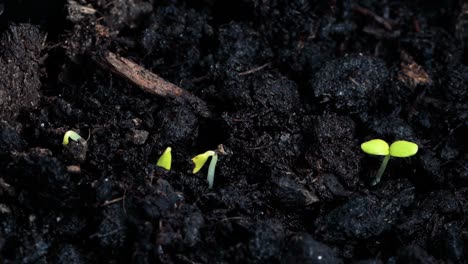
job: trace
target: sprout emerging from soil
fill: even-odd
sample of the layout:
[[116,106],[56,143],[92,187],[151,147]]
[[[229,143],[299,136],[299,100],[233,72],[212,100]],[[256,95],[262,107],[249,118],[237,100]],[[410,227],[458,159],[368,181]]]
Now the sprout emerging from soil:
[[172,154],[171,153],[172,149],[171,147],[167,147],[165,151],[163,153],[158,160],[156,165],[159,167],[161,167],[168,171],[171,169],[172,158]]
[[385,156],[373,182],[372,181],[372,185],[375,185],[379,183],[389,161],[390,157],[394,157],[403,158],[412,156],[416,154],[418,150],[418,145],[412,142],[401,140],[395,141],[389,146],[387,142],[383,140],[379,139],[374,139],[369,141],[368,141],[361,144],[361,149],[365,152],[372,155],[376,155]]
[[81,143],[86,141],[77,133],[71,130],[68,130],[64,135],[62,144],[65,146],[68,145],[69,141],[69,139],[72,139],[74,141],[79,142]]
[[208,172],[207,179],[209,184],[209,188],[211,189],[213,185],[215,173],[215,168],[218,158],[216,152],[211,150],[198,155],[193,158],[192,157],[192,161],[195,165],[195,166],[192,173],[194,174],[198,172],[203,166],[205,164],[209,157],[212,157],[209,167]]
[[213,186],[214,179],[215,175],[215,170],[218,159],[218,154],[226,154],[222,145],[219,145],[217,150],[210,150],[198,155],[193,158],[192,157],[192,161],[195,165],[195,166],[192,173],[194,174],[200,171],[200,170],[211,156],[211,159],[210,164],[208,170],[207,179],[209,186],[210,190]]

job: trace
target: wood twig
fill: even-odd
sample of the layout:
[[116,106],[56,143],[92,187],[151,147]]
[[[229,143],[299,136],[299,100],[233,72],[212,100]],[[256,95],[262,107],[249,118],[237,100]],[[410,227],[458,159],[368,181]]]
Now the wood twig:
[[146,92],[157,96],[174,98],[174,99],[189,103],[199,115],[206,117],[210,117],[212,115],[208,108],[207,104],[203,100],[178,86],[165,80],[156,74],[150,71],[130,60],[110,52],[107,52],[98,59],[100,64],[108,68],[115,73],[125,78],[133,83]]
[[119,202],[123,200],[124,200],[125,196],[124,196],[110,200],[105,201],[101,206],[103,206],[103,207],[111,204]]
[[239,76],[242,76],[254,73],[263,69],[269,66],[270,64],[271,63],[267,63],[262,65],[246,71],[238,73]]
[[392,27],[395,23],[393,21],[387,18],[382,17],[378,15],[374,12],[369,9],[359,6],[355,6],[351,9],[354,11],[363,15],[371,17],[375,21],[385,27],[386,29],[391,31],[394,28]]

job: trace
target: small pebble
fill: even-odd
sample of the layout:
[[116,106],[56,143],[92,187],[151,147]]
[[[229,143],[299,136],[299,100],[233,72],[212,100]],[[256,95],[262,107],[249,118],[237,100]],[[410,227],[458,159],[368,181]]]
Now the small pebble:
[[133,144],[137,145],[141,145],[145,143],[149,135],[149,132],[144,130],[134,130],[132,135],[130,135],[130,140],[131,140]]

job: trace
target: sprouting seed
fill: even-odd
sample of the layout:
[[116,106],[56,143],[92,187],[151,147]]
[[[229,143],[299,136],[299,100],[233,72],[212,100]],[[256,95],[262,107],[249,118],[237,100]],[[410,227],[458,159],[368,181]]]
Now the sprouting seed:
[[213,186],[215,174],[216,165],[218,160],[218,154],[227,154],[225,153],[223,145],[219,145],[217,150],[210,150],[198,155],[193,158],[192,159],[192,163],[193,162],[195,166],[192,173],[194,174],[200,171],[200,170],[204,165],[211,156],[211,159],[208,170],[207,179],[209,186],[210,190]]
[[213,156],[217,154],[214,151],[210,150],[198,155],[193,158],[192,159],[192,160],[195,165],[195,166],[192,173],[194,174],[198,172],[201,169],[208,159],[208,158]]
[[68,145],[69,141],[69,139],[73,139],[72,140],[77,142],[83,140],[84,140],[79,134],[74,131],[70,130],[64,134],[62,145]]
[[214,180],[215,172],[215,168],[217,161],[217,155],[215,151],[210,150],[198,155],[193,158],[192,157],[192,161],[195,165],[195,166],[192,173],[194,174],[198,172],[204,165],[210,156],[211,157],[212,157],[209,167],[208,172],[207,179],[209,186],[210,190],[212,188]]
[[161,167],[169,171],[171,168],[172,159],[172,155],[171,153],[172,149],[171,147],[167,147],[165,151],[163,153],[158,160],[156,165],[159,167]]

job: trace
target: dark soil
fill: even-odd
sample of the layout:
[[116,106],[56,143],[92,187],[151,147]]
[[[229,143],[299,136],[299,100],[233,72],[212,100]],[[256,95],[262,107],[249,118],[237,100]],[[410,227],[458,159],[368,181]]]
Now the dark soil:
[[[468,256],[468,169],[467,165],[468,101],[468,5],[458,1],[239,0],[235,1],[197,0],[50,0],[0,0],[0,263],[465,263]],[[134,62],[203,100],[210,110],[205,116],[184,100],[147,93],[103,64],[102,57],[109,51]],[[416,142],[421,150],[412,158],[391,160],[380,184],[373,187],[370,183],[382,159],[363,154],[359,144],[375,137],[392,142],[400,138]],[[191,157],[216,148],[221,143],[227,154],[220,156],[213,189],[208,189],[205,170],[192,175]],[[167,172],[155,166],[158,156],[170,145],[173,150],[172,170]],[[62,138],[66,130],[74,130],[89,139],[85,145],[75,142],[63,147]]]

